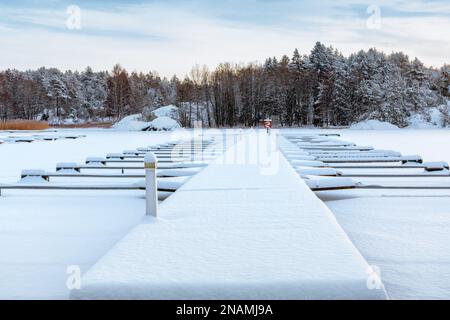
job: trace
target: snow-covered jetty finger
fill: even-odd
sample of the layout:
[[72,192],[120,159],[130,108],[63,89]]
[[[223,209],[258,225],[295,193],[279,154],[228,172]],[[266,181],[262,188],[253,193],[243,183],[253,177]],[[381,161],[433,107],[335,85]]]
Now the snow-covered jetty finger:
[[334,163],[377,163],[390,162],[413,163],[423,163],[423,158],[417,155],[412,156],[392,157],[366,157],[368,156],[361,157],[354,157],[350,156],[344,157],[317,157],[317,159],[321,161],[326,163],[330,163],[330,167]]
[[[186,163],[192,161],[196,159],[204,161],[209,161],[215,158],[216,157],[202,157],[200,154],[199,156],[193,157],[175,158],[177,157],[164,157],[158,158],[160,163],[173,164],[182,163]],[[106,164],[126,164],[135,163],[140,164],[144,163],[144,159],[140,159],[112,159],[108,159],[103,162]],[[93,163],[87,161],[86,160],[86,164]]]
[[[37,176],[28,176],[27,178],[21,180],[17,183],[13,184],[0,184],[0,189],[18,190],[22,189],[30,190],[34,189],[39,190],[58,190],[56,189],[65,190],[145,190],[146,186],[145,181],[143,179],[133,183],[126,183],[114,184],[108,183],[86,184],[50,183],[44,177]],[[174,192],[182,186],[187,180],[186,178],[180,178],[178,179],[169,179],[157,180],[157,186],[158,190]],[[40,177],[40,179],[36,178]]]
[[374,150],[366,151],[344,150],[336,150],[332,151],[320,150],[317,151],[313,150],[309,150],[308,153],[312,155],[319,156],[323,156],[328,155],[333,156],[354,155],[365,155],[378,156],[397,157],[401,157],[402,155],[401,153],[389,150]]
[[[351,179],[353,178],[450,178],[449,164],[445,162],[431,162],[423,163],[422,157],[417,155],[409,156],[403,156],[399,153],[391,150],[352,151],[332,150],[334,151],[296,149],[296,138],[291,136],[283,141],[281,150],[291,164],[295,167],[297,172],[305,181],[312,191],[323,191],[353,189],[391,189],[400,190],[405,189],[422,190],[450,190],[450,185],[436,185],[402,184],[394,185],[391,180],[387,184],[366,184],[361,181]],[[327,166],[321,166],[304,163],[308,155]],[[395,170],[397,169],[421,169],[425,170],[404,173]],[[324,143],[330,143],[321,138],[307,138],[311,141],[320,141]],[[391,165],[390,162],[401,162],[401,165]],[[380,169],[379,173],[369,170]],[[361,169],[366,171],[356,170],[352,172],[352,169]],[[342,171],[336,171],[337,167]],[[332,142],[339,142],[337,139]],[[352,163],[362,163],[357,165]]]
[[315,146],[304,146],[300,148],[303,150],[308,150],[306,151],[313,150],[333,151],[370,151],[374,149],[373,147],[369,146],[357,146],[337,147],[333,147]]
[[[56,172],[72,173],[81,172],[81,170],[89,170],[87,169],[96,170],[117,170],[121,171],[126,170],[143,170],[143,166],[120,166],[116,165],[114,166],[110,166],[100,165],[95,163],[91,163],[86,165],[80,165],[76,163],[58,163],[56,167]],[[166,163],[159,166],[160,169],[173,169],[196,168],[201,168],[206,167],[209,163],[201,162],[181,162],[177,163]]]
[[396,165],[382,164],[378,165],[368,164],[357,165],[351,164],[328,164],[334,168],[343,169],[384,169],[382,170],[389,169],[424,169],[425,171],[432,172],[436,171],[449,170],[449,165],[445,162],[426,162],[422,163],[408,163],[400,165]]
[[[0,140],[0,144],[5,143],[31,143],[37,141],[54,141],[64,139],[76,139],[86,137],[85,135],[64,135],[66,136],[56,135],[33,134],[35,135],[26,135],[14,136],[2,137]],[[38,132],[47,132],[45,133],[54,132],[58,131],[6,131],[9,133],[21,133],[19,134]]]
[[[67,172],[67,173],[59,171],[60,172],[47,172],[43,170],[23,170],[21,175],[21,179],[29,177],[40,177],[40,178],[48,181],[52,178],[141,178],[145,178],[145,174],[116,174],[86,173],[88,174],[78,172],[74,173]],[[188,177],[193,176],[199,172],[203,168],[190,168],[186,169],[163,169],[157,171],[157,178],[182,177]]]
[[306,167],[296,166],[298,167],[294,167],[298,174],[301,176],[313,175],[318,176],[338,176],[342,174],[337,170],[333,168],[329,168],[311,167]]
[[149,149],[143,149],[148,151],[131,150],[127,150],[123,151],[123,155],[126,156],[144,157],[147,152],[152,152],[159,156],[160,155],[187,155],[200,154],[215,155],[223,153],[223,150],[213,149],[207,149],[199,151],[184,150],[174,151],[153,151]]

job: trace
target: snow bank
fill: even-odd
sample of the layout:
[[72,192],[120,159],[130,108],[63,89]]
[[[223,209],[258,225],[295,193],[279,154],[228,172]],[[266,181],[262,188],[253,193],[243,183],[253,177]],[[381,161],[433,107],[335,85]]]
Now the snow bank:
[[444,125],[444,115],[446,106],[443,105],[438,107],[428,109],[425,114],[415,114],[411,115],[407,121],[409,129],[431,129],[442,128]]
[[398,127],[390,123],[377,120],[366,120],[352,125],[349,129],[356,130],[390,130],[399,129]]
[[[415,115],[410,116],[407,122],[408,122],[408,128],[413,129],[430,129],[437,128],[437,124],[441,122],[440,118],[441,117],[435,114],[433,116],[431,122],[430,122],[425,119],[423,115],[419,114],[415,114]],[[440,112],[434,108],[432,108],[436,110],[434,111]],[[433,118],[434,118],[435,121],[433,121]]]
[[447,101],[447,103],[436,107],[427,109],[424,114],[414,114],[409,117],[408,122],[408,129],[430,129],[443,128],[448,126],[448,120],[450,117],[450,101]]
[[441,111],[440,112],[438,108],[432,108],[429,112],[431,123],[432,123],[437,126],[441,127],[443,123],[443,115]]

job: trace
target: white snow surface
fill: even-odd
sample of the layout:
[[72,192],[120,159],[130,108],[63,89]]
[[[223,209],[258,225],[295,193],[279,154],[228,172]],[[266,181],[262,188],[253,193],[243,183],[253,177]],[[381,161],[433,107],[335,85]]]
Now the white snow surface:
[[334,213],[338,221],[350,237],[353,242],[370,264],[379,267],[382,280],[391,299],[449,299],[450,293],[450,256],[448,248],[450,237],[448,231],[450,227],[450,194],[444,192],[410,191],[374,191],[368,192],[350,190],[346,191],[323,192],[320,196]]
[[392,130],[399,129],[398,127],[390,123],[377,120],[366,120],[361,122],[351,125],[349,129],[356,130]]

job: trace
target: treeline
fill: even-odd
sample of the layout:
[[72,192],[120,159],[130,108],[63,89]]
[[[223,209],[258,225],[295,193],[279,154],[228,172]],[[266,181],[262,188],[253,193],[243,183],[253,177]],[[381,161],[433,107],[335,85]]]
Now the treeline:
[[209,126],[256,126],[262,118],[271,117],[282,126],[343,126],[366,119],[376,119],[393,123],[399,126],[406,126],[409,115],[421,113],[426,117],[428,108],[443,105],[450,96],[450,64],[439,69],[427,68],[417,59],[411,60],[403,53],[386,54],[373,49],[356,53],[346,57],[334,48],[318,43],[308,55],[301,55],[297,49],[291,57],[269,58],[262,64],[254,63],[243,65],[224,63],[211,72],[205,67],[195,66],[183,80],[174,76],[170,79],[159,77],[156,72],[144,73],[133,72],[129,73],[117,64],[111,72],[94,72],[89,68],[82,72],[63,71],[43,68],[33,71],[20,72],[16,70],[8,70],[0,73],[0,119],[26,119],[49,120],[54,123],[66,121],[79,122],[116,120],[130,114],[145,113],[159,106],[171,104],[178,105],[180,112],[179,119],[186,128],[192,126],[195,120],[201,120]]
[[8,70],[0,73],[0,119],[4,120],[13,119],[44,120],[52,123],[73,122],[92,122],[113,121],[134,113],[140,113],[146,107],[158,106],[174,101],[177,86],[172,86],[169,81],[163,79],[152,73],[145,74],[134,72],[130,74],[117,64],[111,72],[95,72],[89,67],[83,72],[62,72],[54,68],[41,68],[35,71],[22,72],[15,70]]

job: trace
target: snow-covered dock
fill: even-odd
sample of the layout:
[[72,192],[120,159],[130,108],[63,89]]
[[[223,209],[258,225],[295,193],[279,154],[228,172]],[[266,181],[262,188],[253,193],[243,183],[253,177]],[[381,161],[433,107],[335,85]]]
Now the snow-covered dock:
[[[70,298],[77,299],[315,299],[383,299],[387,296],[382,285],[373,287],[374,276],[367,263],[338,224],[330,211],[312,192],[287,161],[282,154],[276,151],[276,170],[272,172],[260,164],[233,162],[217,160],[191,179],[160,206],[160,219],[148,217],[116,245],[83,276],[80,290],[73,290]],[[237,154],[247,153],[248,146],[265,144],[265,140],[249,134],[225,153],[224,158],[231,159]]]

